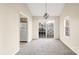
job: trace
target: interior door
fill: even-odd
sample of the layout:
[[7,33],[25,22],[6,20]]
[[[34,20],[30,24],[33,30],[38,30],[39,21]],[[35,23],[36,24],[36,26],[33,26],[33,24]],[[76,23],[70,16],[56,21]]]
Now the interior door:
[[27,41],[27,23],[21,23],[20,32],[20,41]]
[[27,25],[28,27],[27,23],[28,25],[27,20],[26,18],[21,18],[20,23],[20,41],[27,41],[28,35],[28,30],[26,29],[28,29]]

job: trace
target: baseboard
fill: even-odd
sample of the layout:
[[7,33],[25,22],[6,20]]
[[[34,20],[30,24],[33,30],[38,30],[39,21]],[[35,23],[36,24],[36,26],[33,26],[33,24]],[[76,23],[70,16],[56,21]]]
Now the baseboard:
[[0,50],[0,55],[14,55],[21,49],[17,48],[19,49],[12,49],[14,50],[10,49],[12,50],[6,50],[8,49],[4,50]]
[[14,50],[14,53],[13,51],[12,55],[16,55],[16,52],[17,54],[20,50],[20,48],[16,49],[18,50]]
[[77,55],[79,54],[71,47],[65,43],[63,42],[65,41],[60,40],[64,45],[70,49]]

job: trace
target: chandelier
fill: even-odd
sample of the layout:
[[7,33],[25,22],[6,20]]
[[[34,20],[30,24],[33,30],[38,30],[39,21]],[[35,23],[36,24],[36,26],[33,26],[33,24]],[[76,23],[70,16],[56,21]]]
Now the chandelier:
[[47,12],[47,3],[45,3],[45,14],[42,16],[46,19],[48,19],[49,15]]

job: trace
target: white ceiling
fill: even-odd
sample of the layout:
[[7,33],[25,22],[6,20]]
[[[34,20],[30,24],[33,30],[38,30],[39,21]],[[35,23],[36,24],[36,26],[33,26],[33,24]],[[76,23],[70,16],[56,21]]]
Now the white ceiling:
[[[28,5],[27,3],[28,7],[30,10],[32,14],[32,16],[43,16],[45,12],[46,7],[45,9],[45,3],[28,3]],[[47,6],[47,11],[50,16],[59,16],[61,13],[63,9],[64,5],[63,3],[48,3]]]

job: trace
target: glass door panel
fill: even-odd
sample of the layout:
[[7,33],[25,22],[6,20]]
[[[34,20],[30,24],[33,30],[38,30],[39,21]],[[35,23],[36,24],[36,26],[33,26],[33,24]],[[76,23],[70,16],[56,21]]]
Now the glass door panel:
[[46,27],[45,23],[41,24],[43,23],[39,23],[39,38],[46,38]]
[[48,23],[47,26],[47,38],[53,38],[54,36],[54,27],[53,23]]

